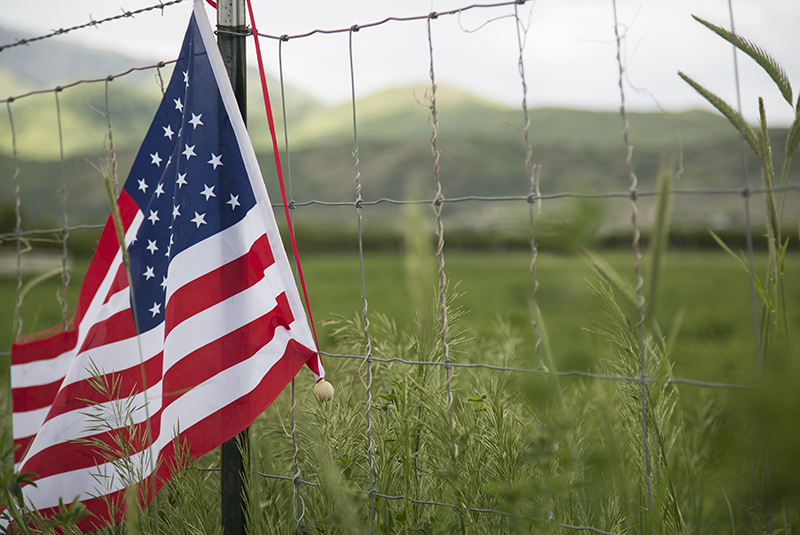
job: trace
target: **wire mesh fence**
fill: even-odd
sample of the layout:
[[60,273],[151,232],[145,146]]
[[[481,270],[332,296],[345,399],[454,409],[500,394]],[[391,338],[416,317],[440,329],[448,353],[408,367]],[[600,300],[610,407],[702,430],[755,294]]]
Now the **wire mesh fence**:
[[[536,91],[526,76],[524,50],[529,26],[520,10],[528,8],[524,1],[476,4],[440,13],[428,13],[413,17],[390,17],[373,23],[353,24],[345,29],[319,29],[288,35],[257,35],[276,44],[284,144],[282,158],[288,171],[289,207],[293,218],[298,224],[314,219],[322,209],[337,213],[339,222],[350,218],[356,224],[354,249],[357,251],[358,268],[352,275],[360,281],[359,337],[333,349],[320,347],[320,354],[337,363],[333,370],[354,375],[357,381],[350,379],[347,386],[364,388],[361,394],[351,391],[345,395],[363,398],[355,434],[365,459],[357,461],[340,456],[337,463],[345,472],[353,461],[360,468],[362,477],[347,480],[349,490],[361,496],[371,533],[388,531],[391,524],[381,503],[400,502],[452,511],[452,524],[458,532],[478,529],[474,514],[512,519],[503,525],[506,530],[519,518],[544,529],[614,533],[628,529],[622,521],[601,526],[574,522],[562,510],[556,514],[545,505],[531,515],[489,500],[480,503],[464,498],[459,503],[437,500],[435,493],[424,496],[387,493],[386,443],[377,442],[376,435],[386,441],[386,428],[393,423],[386,415],[396,390],[413,369],[441,370],[442,378],[436,383],[442,398],[443,419],[439,424],[455,467],[474,471],[477,467],[458,465],[457,457],[467,455],[463,435],[472,429],[465,421],[463,402],[453,398],[458,374],[477,374],[463,383],[471,389],[475,383],[497,381],[478,372],[518,377],[530,375],[556,380],[573,376],[599,382],[618,383],[636,388],[628,391],[636,403],[638,444],[634,447],[640,457],[641,496],[638,498],[645,518],[639,526],[654,526],[655,503],[665,499],[653,473],[662,470],[663,450],[652,451],[654,444],[663,446],[653,391],[676,386],[727,392],[750,391],[757,388],[764,368],[764,324],[774,320],[775,305],[760,303],[766,283],[757,279],[757,245],[753,245],[762,224],[779,233],[769,222],[753,224],[755,218],[770,218],[750,206],[754,196],[779,197],[792,206],[800,185],[791,181],[787,169],[784,183],[766,183],[759,187],[753,185],[747,160],[744,121],[738,125],[741,132],[741,177],[725,176],[719,187],[674,188],[670,183],[669,194],[681,203],[681,199],[696,198],[710,206],[715,199],[739,203],[745,236],[743,262],[748,269],[749,305],[735,313],[749,316],[753,326],[752,359],[757,363],[744,381],[708,380],[673,376],[658,368],[658,332],[648,318],[647,283],[642,270],[642,227],[644,218],[649,231],[648,247],[658,239],[658,230],[649,230],[656,210],[651,204],[643,215],[643,202],[665,197],[658,185],[642,191],[635,170],[639,163],[632,147],[637,143],[629,128],[629,110],[626,107],[626,64],[623,50],[624,35],[617,20],[617,3],[610,3],[614,14],[614,43],[620,95],[619,131],[621,142],[620,163],[627,181],[627,189],[619,182],[610,181],[593,191],[581,191],[579,188],[548,192],[542,186],[542,168],[532,130],[536,127],[528,109],[528,92]],[[154,98],[163,92],[162,71],[173,62],[166,61],[91,80],[83,80],[44,90],[32,91],[5,99],[10,158],[4,158],[3,180],[13,183],[13,230],[0,233],[0,241],[14,244],[15,302],[12,321],[15,339],[25,332],[22,309],[34,285],[22,267],[40,249],[58,247],[58,263],[40,277],[58,276],[62,279],[58,290],[60,329],[70,327],[70,244],[75,242],[75,234],[103,227],[100,221],[86,221],[81,214],[73,214],[71,206],[76,196],[91,196],[91,191],[69,191],[70,172],[74,172],[71,158],[65,155],[65,143],[76,133],[67,134],[62,127],[62,101],[73,90],[92,85],[103,89],[86,96],[87,113],[105,123],[105,144],[88,158],[94,166],[117,166],[125,174],[125,163],[131,159],[130,151],[120,154],[114,140],[128,139],[136,134],[125,131],[121,121],[132,113],[120,101],[113,101],[117,82],[132,73],[146,71],[158,82],[150,85]],[[599,262],[593,263],[600,277],[627,299],[633,312],[629,326],[634,360],[631,368],[615,369],[618,374],[595,370],[559,370],[548,364],[549,347],[560,342],[548,338],[542,323],[548,316],[549,303],[541,296],[540,263],[548,251],[541,248],[541,216],[559,200],[588,200],[598,204],[616,199],[628,202],[622,210],[626,221],[621,231],[629,247],[627,266],[635,275],[630,287],[618,281],[612,271]],[[485,11],[486,25],[503,18],[513,21],[514,32],[508,38],[515,44],[515,61],[519,76],[521,108],[515,111],[519,150],[517,194],[482,194],[487,188],[476,188],[480,193],[447,196],[453,174],[445,169],[453,160],[444,160],[442,147],[455,128],[445,126],[451,116],[440,112],[440,107],[453,94],[441,92],[437,82],[438,48],[445,45],[436,40],[437,23],[445,17],[459,17],[466,11]],[[461,335],[452,331],[452,287],[448,282],[448,208],[463,205],[478,214],[474,227],[481,228],[480,216],[488,213],[473,206],[511,207],[528,215],[514,222],[527,237],[529,260],[514,268],[529,274],[526,300],[530,309],[531,347],[524,349],[534,357],[527,361],[531,366],[517,366],[507,362],[475,360],[461,363],[451,355],[451,346]],[[373,141],[374,130],[359,130],[362,117],[376,111],[357,97],[359,80],[363,75],[356,67],[359,38],[364,31],[381,31],[387,25],[425,23],[425,32],[418,39],[425,41],[429,82],[422,97],[416,98],[424,112],[429,134],[424,138],[429,178],[411,194],[366,199],[364,170],[374,149],[367,154],[363,149]],[[377,328],[369,296],[374,291],[366,281],[370,250],[365,246],[365,233],[373,220],[368,211],[384,207],[430,205],[433,215],[433,255],[436,263],[435,315],[430,317],[438,347],[430,354],[386,350],[387,322],[381,316]],[[293,183],[291,165],[300,166],[305,155],[301,131],[300,155],[293,148],[292,111],[287,109],[287,94],[292,92],[284,87],[284,67],[296,59],[286,49],[312,36],[315,40],[346,34],[346,43],[340,40],[315,47],[341,47],[346,51],[351,100],[339,117],[352,131],[352,143],[343,156],[350,159],[351,177],[331,177],[340,200],[317,198],[299,183],[308,175],[296,172]],[[22,109],[17,119],[17,107],[27,99],[53,98],[58,159],[47,169],[47,187],[58,189],[57,210],[53,206],[35,207],[34,213],[46,211],[50,219],[40,229],[25,225],[26,205],[35,203],[35,191],[27,196],[24,191],[30,171],[36,164],[26,159],[23,166],[18,145],[31,125],[24,121],[28,110]],[[297,411],[306,411],[305,424],[330,416],[328,410],[298,404],[294,380],[289,391],[289,465],[276,470],[286,475],[256,471],[258,477],[292,485],[293,510],[298,534],[320,520],[306,517],[306,489],[329,487],[340,479],[325,477],[324,467],[307,468],[320,479],[314,481],[304,475],[304,465],[311,466],[311,461],[302,457],[310,451],[301,442],[309,439],[311,432],[299,430]],[[131,13],[0,46],[0,51],[136,14]],[[465,402],[485,407],[489,402],[480,395]],[[136,12],[158,10],[179,2],[166,2]],[[769,246],[786,247],[770,233]],[[454,226],[464,220],[463,212],[453,215]],[[590,514],[574,514],[571,518],[596,519]],[[292,191],[300,186],[304,196],[296,199]],[[381,381],[381,390],[376,394],[376,375]],[[8,358],[8,348],[0,348],[0,354]],[[342,347],[358,348],[362,352],[341,350]],[[251,125],[261,120],[251,113]],[[741,103],[734,117],[742,117]],[[773,513],[764,513],[765,525]],[[736,35],[733,33],[733,49],[736,51]],[[500,504],[497,507],[484,507],[488,503]],[[733,28],[733,10],[728,14]],[[457,492],[448,496],[461,499]]]

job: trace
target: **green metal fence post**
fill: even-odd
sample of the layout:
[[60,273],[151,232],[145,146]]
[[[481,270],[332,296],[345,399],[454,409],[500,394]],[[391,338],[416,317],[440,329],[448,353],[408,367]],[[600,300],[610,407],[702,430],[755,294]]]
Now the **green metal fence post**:
[[[245,486],[246,474],[249,464],[249,427],[221,446],[221,522],[223,535],[244,535],[247,529],[248,517],[248,499]],[[245,40],[247,32],[245,0],[217,0],[217,27],[218,45],[227,71],[243,118],[247,121],[246,96],[246,44]]]

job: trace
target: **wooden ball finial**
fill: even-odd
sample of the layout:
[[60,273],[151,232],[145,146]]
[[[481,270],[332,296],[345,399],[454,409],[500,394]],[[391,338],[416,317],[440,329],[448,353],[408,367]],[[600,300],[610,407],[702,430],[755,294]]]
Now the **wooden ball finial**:
[[334,392],[334,388],[331,383],[328,382],[324,379],[322,379],[316,383],[313,390],[318,400],[325,402],[329,401],[333,398]]

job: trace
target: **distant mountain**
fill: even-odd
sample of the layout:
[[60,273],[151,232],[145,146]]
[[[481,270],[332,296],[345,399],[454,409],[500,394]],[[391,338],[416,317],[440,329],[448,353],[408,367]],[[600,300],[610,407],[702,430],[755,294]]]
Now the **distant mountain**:
[[[31,89],[39,89],[52,87],[76,80],[91,78],[103,78],[110,74],[124,71],[141,62],[119,54],[87,48],[52,39],[40,41],[3,50],[0,54],[0,70],[5,78],[6,73],[13,73],[20,81]],[[0,27],[0,44],[7,44],[32,36],[13,30]],[[133,78],[141,80],[141,74]]]
[[[526,196],[530,188],[525,165],[524,118],[522,112],[445,86],[437,89],[439,176],[445,198],[468,196]],[[432,114],[427,87],[394,88],[356,101],[359,177],[363,199],[424,199],[433,197]],[[542,194],[626,192],[629,185],[619,113],[534,108],[529,114],[533,164],[540,165]],[[634,166],[641,191],[653,190],[659,166],[670,157],[685,168],[676,187],[684,189],[739,188],[742,182],[737,131],[721,115],[692,111],[678,114],[628,114]],[[355,193],[353,110],[350,103],[328,108],[305,94],[287,87],[285,99],[291,160],[283,162],[291,177],[294,200],[353,201]],[[108,123],[105,117],[105,83],[79,85],[59,92],[68,208],[72,223],[98,222],[105,218],[109,209],[98,171],[107,159]],[[61,154],[52,92],[12,102],[26,227],[57,221],[60,213]],[[0,91],[17,95],[33,88],[122,72],[138,63],[123,56],[71,47],[56,52],[47,41],[0,52]],[[109,84],[109,105],[120,181],[124,178],[162,95],[152,70],[138,78],[120,77]],[[528,219],[528,203],[450,203],[446,208],[449,224],[461,227],[518,228]],[[698,225],[740,225],[743,204],[738,196],[685,196],[675,203],[675,224]],[[249,73],[248,128],[273,200],[279,196],[258,77]],[[0,205],[7,206],[12,198],[11,132],[4,105],[0,109]],[[353,225],[353,207],[315,207],[296,211],[298,220]],[[549,201],[545,215],[551,226],[580,220],[580,201]],[[630,217],[626,199],[598,201],[606,213],[604,226],[625,225]],[[367,210],[363,216],[389,226],[403,220],[403,211],[389,204]],[[280,87],[273,79],[269,83],[281,152],[284,148]],[[780,166],[786,130],[771,131],[776,164]],[[748,154],[750,183],[759,184],[760,169],[756,159]],[[652,198],[644,198],[639,202],[645,223],[652,206]],[[800,216],[800,203],[787,203],[790,218]],[[0,31],[0,42],[11,42],[18,36]],[[166,81],[171,73],[167,67],[162,74]],[[789,180],[798,182],[796,170]]]

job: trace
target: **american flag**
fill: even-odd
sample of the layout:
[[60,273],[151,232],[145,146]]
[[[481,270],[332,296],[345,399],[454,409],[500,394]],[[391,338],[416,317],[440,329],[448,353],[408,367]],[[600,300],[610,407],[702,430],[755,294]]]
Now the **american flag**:
[[155,472],[155,488],[146,490],[145,502],[170,479],[176,454],[175,437],[196,459],[243,430],[266,409],[305,363],[320,381],[324,373],[291,272],[254,153],[201,2],[197,1],[170,83],[118,199],[130,261],[131,287],[111,218],[106,226],[82,286],[72,329],[41,338],[18,342],[13,346],[11,372],[16,470],[35,474],[36,486],[23,487],[24,500],[46,514],[56,513],[60,499],[67,503],[78,497],[92,514],[79,527],[87,530],[118,519],[126,487],[143,477],[145,488]]

